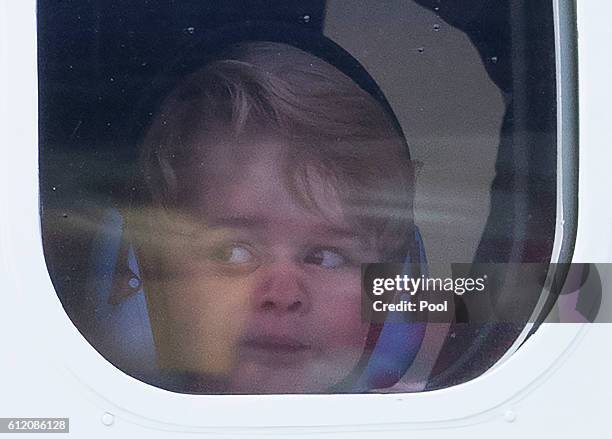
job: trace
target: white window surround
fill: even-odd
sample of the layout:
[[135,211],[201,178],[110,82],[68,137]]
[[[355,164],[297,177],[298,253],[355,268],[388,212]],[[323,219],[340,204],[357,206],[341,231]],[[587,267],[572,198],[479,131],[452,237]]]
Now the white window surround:
[[[250,435],[257,433],[345,433],[349,438],[354,431],[394,431],[408,429],[434,429],[485,423],[518,406],[541,386],[563,371],[568,359],[593,337],[610,340],[612,325],[545,324],[515,353],[500,366],[478,378],[459,386],[425,393],[407,394],[252,396],[216,396],[176,394],[144,384],[126,375],[104,360],[85,340],[67,317],[54,290],[44,261],[39,216],[35,1],[0,2],[0,140],[3,155],[0,164],[0,273],[0,332],[2,336],[0,366],[3,399],[10,394],[11,404],[0,403],[0,416],[71,416],[74,431],[96,412],[96,429],[103,412],[111,412],[130,432],[139,426],[168,431],[231,433]],[[579,44],[580,148],[578,231],[573,261],[578,262],[612,262],[612,205],[610,201],[612,150],[609,146],[610,108],[612,97],[609,81],[612,65],[606,54],[612,35],[609,23],[612,18],[612,3],[578,1]],[[600,352],[587,351],[589,362],[611,361],[609,348]]]

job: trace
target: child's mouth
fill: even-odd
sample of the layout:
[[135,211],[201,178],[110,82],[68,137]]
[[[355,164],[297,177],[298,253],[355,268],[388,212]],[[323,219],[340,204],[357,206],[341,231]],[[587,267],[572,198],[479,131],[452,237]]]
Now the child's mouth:
[[310,345],[294,338],[283,336],[257,335],[259,336],[246,337],[241,344],[242,348],[242,352],[248,358],[253,360],[262,362],[270,366],[295,365],[302,363],[311,350]]

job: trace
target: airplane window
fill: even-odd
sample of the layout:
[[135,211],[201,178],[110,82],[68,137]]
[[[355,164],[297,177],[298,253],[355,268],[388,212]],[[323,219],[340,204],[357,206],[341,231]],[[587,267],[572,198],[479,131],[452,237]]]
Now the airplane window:
[[[368,263],[397,267],[415,277],[449,278],[455,275],[453,264],[550,264],[553,260],[557,215],[557,82],[552,2],[406,0],[358,3],[338,0],[284,1],[109,1],[38,2],[40,177],[42,234],[47,266],[64,310],[88,342],[113,365],[142,381],[174,392],[205,394],[419,392],[452,386],[479,376],[501,359],[533,316],[491,321],[464,320],[466,310],[475,309],[467,295],[455,294],[436,320],[421,316],[394,322],[389,313],[377,318],[364,318],[362,288]],[[510,298],[492,298],[501,307],[513,307]]]

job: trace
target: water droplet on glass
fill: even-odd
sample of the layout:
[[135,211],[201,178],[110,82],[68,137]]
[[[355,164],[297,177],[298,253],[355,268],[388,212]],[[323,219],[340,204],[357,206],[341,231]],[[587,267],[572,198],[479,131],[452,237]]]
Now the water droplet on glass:
[[425,49],[423,47],[419,47],[418,49],[417,47],[417,51],[420,53],[424,53]]
[[311,16],[309,14],[305,14],[300,17],[300,21],[303,23],[309,23],[311,19]]
[[440,30],[440,25],[438,24],[434,24],[433,26],[433,30],[437,32],[438,31]]
[[114,82],[116,80],[112,77],[110,77],[110,82]]
[[194,34],[195,30],[195,28],[191,26],[189,27],[188,27],[184,29],[187,33],[192,34]]
[[496,56],[494,56],[490,58],[491,62],[495,64],[498,62],[498,57]]
[[55,191],[56,191],[56,187],[54,186],[52,186],[52,190]]

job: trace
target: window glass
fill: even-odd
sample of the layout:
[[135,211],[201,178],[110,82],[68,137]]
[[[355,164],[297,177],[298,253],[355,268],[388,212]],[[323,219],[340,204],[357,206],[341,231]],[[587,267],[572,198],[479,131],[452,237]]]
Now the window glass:
[[[484,373],[508,351],[532,315],[500,321],[462,321],[465,310],[478,307],[466,297],[455,295],[438,318],[365,318],[363,311],[364,264],[392,263],[414,276],[454,277],[453,263],[539,263],[545,267],[551,262],[555,233],[557,186],[556,80],[552,2],[403,0],[358,3],[340,0],[248,2],[228,1],[140,2],[110,1],[38,2],[41,219],[45,256],[53,283],[69,318],[98,352],[123,372],[161,388],[184,393],[307,393],[418,392],[456,385]],[[491,299],[503,307],[507,296]]]

